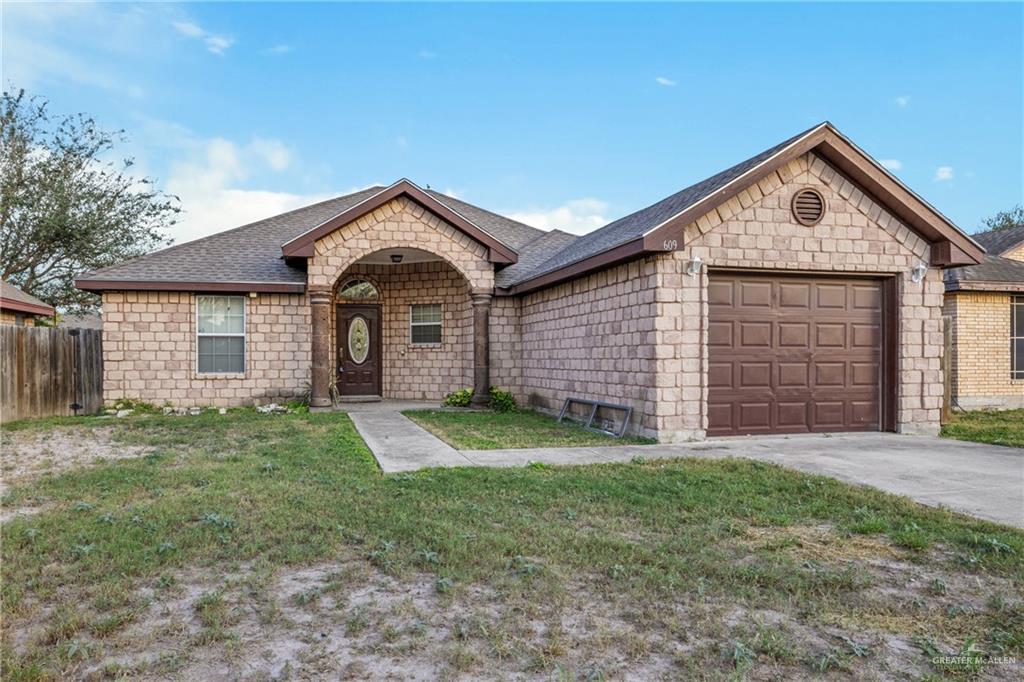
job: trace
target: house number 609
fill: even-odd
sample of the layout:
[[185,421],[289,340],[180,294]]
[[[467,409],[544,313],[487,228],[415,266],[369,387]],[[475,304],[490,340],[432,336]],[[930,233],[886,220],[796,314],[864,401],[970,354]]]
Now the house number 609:
[[673,239],[669,240],[663,240],[663,249],[667,251],[677,250],[678,245],[677,240]]

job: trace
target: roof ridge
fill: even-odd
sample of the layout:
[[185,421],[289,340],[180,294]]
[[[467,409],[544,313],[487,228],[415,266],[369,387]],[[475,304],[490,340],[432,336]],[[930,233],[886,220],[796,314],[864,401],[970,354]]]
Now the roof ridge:
[[329,203],[354,196],[361,193],[373,190],[380,191],[379,185],[370,187],[316,202],[235,227],[191,240],[170,245],[162,249],[145,253],[130,259],[95,270],[90,271],[83,276],[76,278],[81,280],[93,279],[95,275],[101,274],[108,270],[121,267],[153,256],[166,254],[181,248],[226,235],[261,224]]

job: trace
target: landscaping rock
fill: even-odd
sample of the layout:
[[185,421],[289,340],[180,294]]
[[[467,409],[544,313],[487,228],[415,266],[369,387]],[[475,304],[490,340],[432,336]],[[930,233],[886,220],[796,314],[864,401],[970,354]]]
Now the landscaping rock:
[[162,413],[165,415],[170,415],[175,413],[175,408],[167,406],[166,406],[162,408]]
[[227,409],[222,407],[218,410],[218,414],[223,415],[227,414]]
[[203,410],[202,408],[197,407],[193,407],[189,409],[189,414],[193,416],[198,416],[202,414]]
[[121,409],[116,411],[116,417],[121,418],[130,416],[134,411],[131,409]]
[[270,403],[263,406],[257,406],[256,410],[261,413],[266,414],[285,414],[291,411],[285,406],[280,405],[276,403]]

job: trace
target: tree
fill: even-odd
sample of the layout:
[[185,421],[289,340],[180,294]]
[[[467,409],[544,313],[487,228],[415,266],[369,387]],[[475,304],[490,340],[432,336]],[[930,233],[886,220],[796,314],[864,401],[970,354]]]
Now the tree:
[[990,218],[983,219],[984,231],[995,230],[1004,230],[1024,226],[1024,207],[1018,205],[1006,211],[1000,211]]
[[164,231],[174,223],[180,210],[177,197],[156,190],[152,180],[132,175],[133,159],[115,160],[114,145],[127,139],[123,131],[106,131],[85,114],[50,116],[46,101],[19,91],[4,92],[0,104],[0,276],[23,290],[64,310],[83,310],[97,307],[97,296],[75,289],[74,278],[82,273],[133,258],[170,242]]

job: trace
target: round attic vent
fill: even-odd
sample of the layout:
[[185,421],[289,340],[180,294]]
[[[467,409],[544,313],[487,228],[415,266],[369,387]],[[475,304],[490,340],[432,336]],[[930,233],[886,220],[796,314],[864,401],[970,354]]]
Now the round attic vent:
[[797,221],[804,225],[810,226],[816,224],[822,219],[825,208],[825,203],[821,194],[815,189],[808,188],[799,191],[793,196],[792,203],[792,211]]

